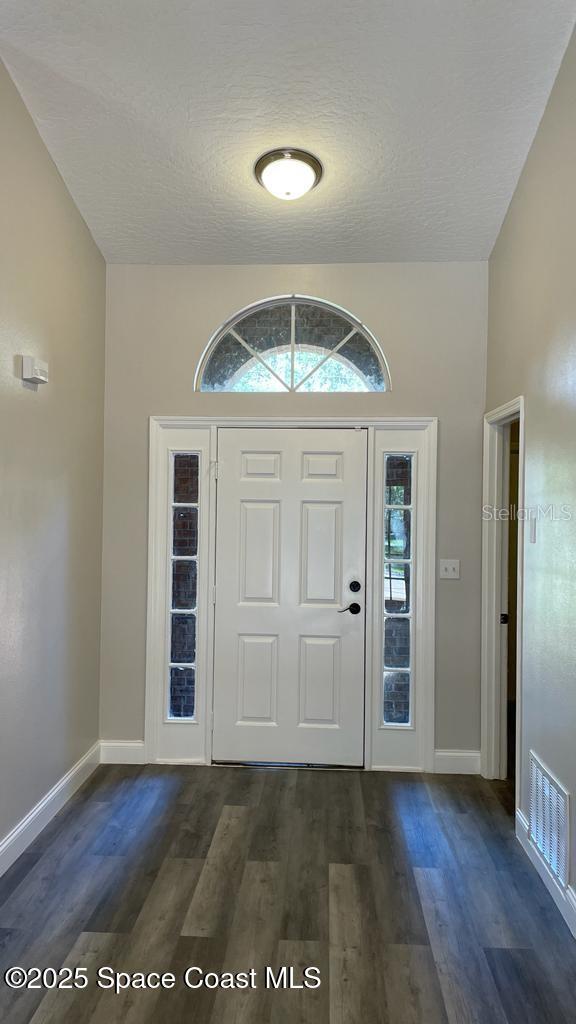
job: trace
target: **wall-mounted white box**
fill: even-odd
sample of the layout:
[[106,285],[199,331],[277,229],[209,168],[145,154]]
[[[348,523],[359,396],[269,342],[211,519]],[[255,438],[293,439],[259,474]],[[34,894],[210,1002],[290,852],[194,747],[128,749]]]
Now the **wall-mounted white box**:
[[48,363],[31,356],[22,356],[22,380],[34,383],[47,383],[49,380],[49,368]]

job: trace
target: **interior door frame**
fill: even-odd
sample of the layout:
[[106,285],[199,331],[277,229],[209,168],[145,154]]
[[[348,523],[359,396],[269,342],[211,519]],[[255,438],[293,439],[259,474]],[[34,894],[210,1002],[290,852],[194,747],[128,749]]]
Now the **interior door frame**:
[[[215,617],[214,595],[216,552],[217,433],[219,428],[281,428],[364,429],[368,431],[366,624],[364,765],[367,770],[434,771],[436,497],[437,417],[207,417],[151,416],[149,425],[150,439],[146,684],[145,757],[146,763],[212,763],[212,721],[214,666],[213,662]],[[419,432],[422,450],[419,470],[423,483],[420,500],[420,542],[422,555],[418,583],[423,614],[417,639],[419,678],[417,683],[421,688],[422,742],[418,764],[374,764],[373,737],[375,698],[382,684],[374,645],[382,625],[376,621],[374,594],[378,581],[375,566],[375,529],[378,496],[376,492],[376,433],[381,431]],[[209,518],[206,558],[209,564],[210,580],[205,597],[212,606],[210,614],[204,616],[204,625],[198,624],[198,643],[203,653],[205,691],[201,703],[204,721],[197,721],[189,756],[160,756],[156,718],[163,699],[166,664],[166,608],[168,597],[166,566],[169,531],[168,516],[167,465],[174,451],[187,449],[185,442],[186,431],[205,431],[210,470],[204,511]],[[174,722],[174,729],[181,728],[181,723]]]
[[[505,594],[504,579],[504,557],[506,548],[507,526],[505,519],[491,519],[489,509],[500,509],[505,507],[507,493],[506,468],[506,431],[512,421],[519,420],[519,456],[518,509],[524,509],[525,442],[524,421],[524,397],[520,396],[484,415],[482,526],[482,633],[481,656],[481,774],[487,778],[505,778],[505,769],[502,763],[503,693],[506,678],[504,648],[501,635],[500,618]],[[516,804],[518,808],[522,734],[522,665],[523,597],[525,525],[523,516],[518,516],[518,529],[516,664]]]

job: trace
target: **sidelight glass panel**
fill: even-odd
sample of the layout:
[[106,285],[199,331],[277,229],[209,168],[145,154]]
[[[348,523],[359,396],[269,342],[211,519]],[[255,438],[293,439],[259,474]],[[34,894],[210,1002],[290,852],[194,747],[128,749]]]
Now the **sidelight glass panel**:
[[408,672],[384,672],[384,681],[383,721],[388,724],[408,725],[410,720],[410,676]]
[[410,609],[410,562],[386,562],[384,568],[384,604],[385,612],[389,614],[400,613],[408,613]]
[[173,552],[175,556],[186,556],[188,557],[197,555],[198,543],[198,512],[197,508],[180,508],[176,507],[173,511]]
[[196,606],[197,592],[197,566],[196,561],[180,560],[173,560],[173,567],[172,592],[172,607],[174,610],[185,609],[194,609]]
[[171,622],[171,663],[194,663],[196,650],[196,618],[194,614],[173,614]]
[[175,454],[174,459],[174,503],[195,504],[198,500],[199,457],[195,452],[185,454]]
[[193,718],[195,711],[195,669],[191,667],[170,666],[170,717],[179,719],[186,718]]
[[390,505],[398,505],[409,506],[411,502],[411,481],[412,455],[386,455],[386,464],[385,504]]
[[173,487],[171,505],[172,536],[170,605],[167,611],[169,618],[169,646],[168,691],[166,697],[166,709],[169,720],[194,720],[195,713],[196,618],[198,570],[198,548],[200,457],[198,452],[180,452],[173,455],[172,466]]
[[387,618],[385,622],[384,643],[384,664],[386,668],[408,668],[410,664],[410,618]]
[[412,701],[411,678],[412,656],[411,647],[413,600],[411,591],[413,576],[412,529],[414,456],[409,453],[387,453],[384,458],[383,569],[383,666],[382,723],[386,726],[410,726],[412,722]]
[[386,509],[384,516],[384,559],[409,559],[411,547],[411,511],[401,509]]

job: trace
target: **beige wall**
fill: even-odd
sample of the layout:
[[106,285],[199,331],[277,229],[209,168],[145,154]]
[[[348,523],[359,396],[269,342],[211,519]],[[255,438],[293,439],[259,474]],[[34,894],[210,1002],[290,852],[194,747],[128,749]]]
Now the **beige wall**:
[[[102,737],[111,741],[143,738],[144,712],[147,533],[148,419],[152,414],[315,415],[436,415],[440,419],[439,466],[438,555],[462,559],[462,580],[438,583],[437,626],[437,748],[479,749],[479,681],[481,424],[485,392],[487,267],[485,263],[304,266],[172,267],[109,266],[108,291],[102,649]],[[254,396],[193,394],[192,384],[195,367],[208,338],[224,319],[244,305],[270,295],[293,292],[316,295],[343,305],[362,319],[379,336],[389,361],[394,391],[384,395]]]
[[[96,741],[98,728],[98,705],[105,276],[105,265],[4,67],[0,64],[0,479],[0,837],[4,835]],[[35,388],[20,380],[20,355],[35,354],[50,362],[51,383]]]
[[[570,504],[573,518],[570,522],[540,522],[536,544],[525,544],[524,642],[523,647],[523,738],[522,809],[528,811],[526,758],[531,747],[572,792],[576,792],[576,677],[575,662],[576,612],[576,60],[576,38],[572,39],[490,262],[490,299],[487,404],[490,409],[522,393],[526,399],[526,505]],[[576,841],[571,845],[576,859]]]

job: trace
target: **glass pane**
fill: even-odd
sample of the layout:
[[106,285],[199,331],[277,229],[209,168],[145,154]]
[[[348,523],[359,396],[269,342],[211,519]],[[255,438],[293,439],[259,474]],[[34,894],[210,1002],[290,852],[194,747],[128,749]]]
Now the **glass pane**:
[[[234,392],[283,392],[287,390],[280,381],[254,357],[251,362],[232,380],[226,390]],[[289,387],[290,373],[290,353],[279,353],[273,352],[267,360],[273,367],[274,371],[284,380],[288,374],[287,383]]]
[[195,615],[191,614],[187,615],[173,614],[171,626],[171,662],[194,664],[195,660],[196,632],[196,620]]
[[198,481],[199,459],[197,454],[176,454],[174,458],[174,502],[179,503],[196,503],[198,500]]
[[194,561],[173,561],[173,568],[172,595],[172,607],[176,609],[191,609],[196,607],[197,581],[197,563]]
[[387,668],[408,668],[410,664],[410,620],[406,618],[387,618],[384,625],[384,663]]
[[338,358],[344,360],[357,370],[366,384],[366,390],[375,391],[385,391],[385,383],[380,363],[373,348],[368,339],[357,333],[337,352]]
[[234,328],[237,334],[243,339],[256,351],[264,355],[268,350],[285,347],[290,348],[291,340],[291,304],[270,307],[258,310],[242,319]]
[[226,335],[214,348],[208,360],[202,376],[201,391],[230,391],[230,383],[241,368],[254,359],[245,347],[235,338],[231,335]]
[[173,551],[174,555],[185,556],[192,556],[197,554],[198,536],[198,510],[195,508],[175,508],[173,511]]
[[170,706],[169,713],[171,718],[193,718],[195,710],[195,670],[191,668],[170,667]]
[[297,304],[295,312],[295,346],[304,346],[308,348],[321,348],[325,354],[337,346],[352,331],[352,325],[335,311],[308,304]]
[[[325,357],[328,353],[325,349],[319,348],[309,349],[301,347],[295,348],[294,357],[294,384],[296,388],[303,380]],[[301,388],[302,392],[308,390],[307,384]]]
[[357,370],[339,359],[339,352],[335,356],[331,357],[318,368],[309,379],[304,381],[298,388],[299,392],[366,392],[370,390],[366,381]]
[[406,672],[384,672],[384,681],[383,719],[386,724],[410,724],[410,675]]
[[410,558],[411,513],[407,510],[390,509],[385,511],[384,532],[384,552],[385,558]]
[[406,613],[410,611],[410,564],[390,562],[385,564],[384,571],[384,604],[386,613]]
[[411,505],[411,473],[412,455],[387,455],[386,460],[386,476],[385,503],[391,505]]

